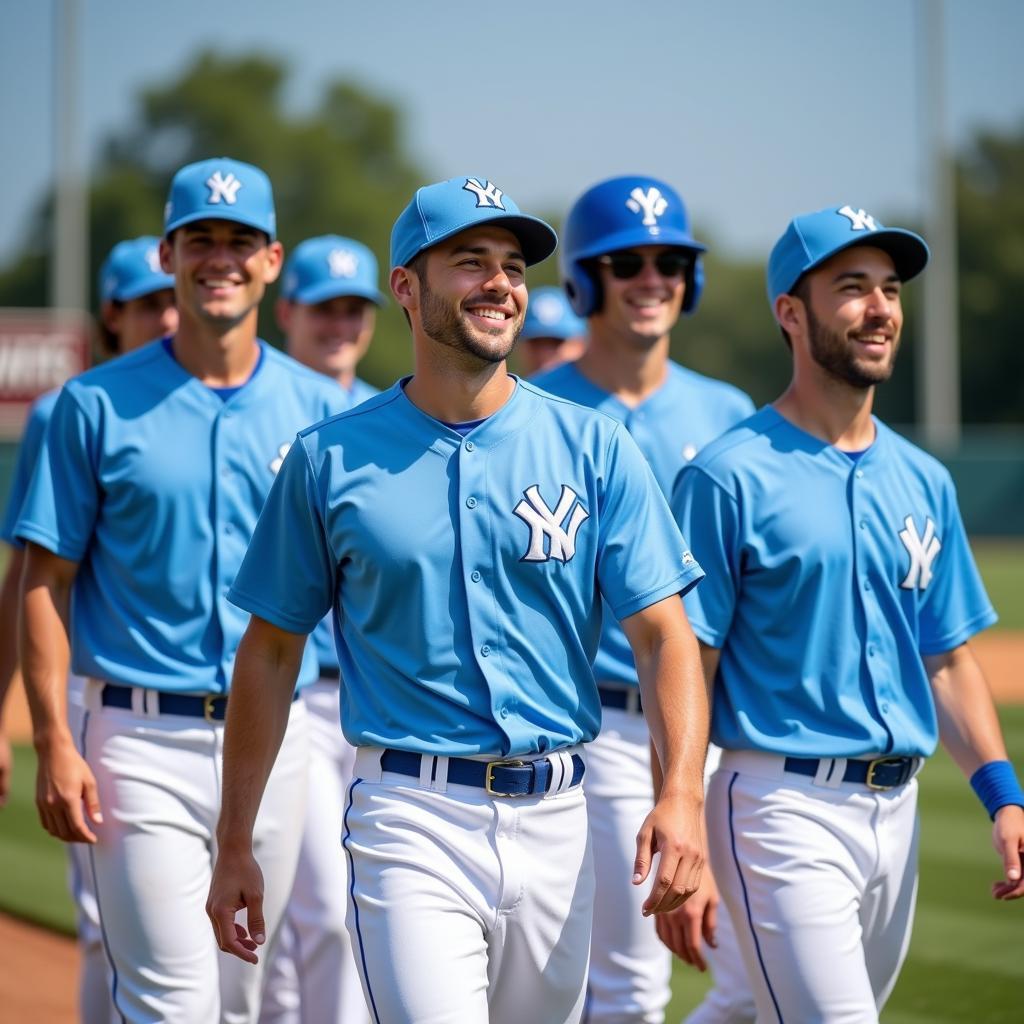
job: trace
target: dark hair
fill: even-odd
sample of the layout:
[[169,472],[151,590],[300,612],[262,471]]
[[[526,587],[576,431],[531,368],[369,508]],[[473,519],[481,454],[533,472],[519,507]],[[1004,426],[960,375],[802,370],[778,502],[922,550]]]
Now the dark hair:
[[[427,272],[426,265],[426,250],[421,250],[406,264],[406,268],[414,272],[421,285],[425,284]],[[407,310],[402,306],[402,311],[407,323],[411,327],[411,319]]]
[[[785,294],[801,300],[805,306],[809,307],[810,301],[808,280],[807,273],[801,275]],[[780,326],[780,331],[785,342],[788,348],[792,351],[792,341],[787,331]]]

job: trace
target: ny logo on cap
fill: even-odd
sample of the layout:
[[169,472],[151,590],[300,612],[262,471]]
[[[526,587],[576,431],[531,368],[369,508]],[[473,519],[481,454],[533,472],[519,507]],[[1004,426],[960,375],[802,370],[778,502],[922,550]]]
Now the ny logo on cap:
[[356,274],[358,269],[358,260],[355,254],[349,250],[337,248],[330,251],[327,256],[330,276],[335,277],[353,278]]
[[[582,523],[589,518],[589,513],[580,503],[574,489],[562,484],[560,499],[554,510],[549,509],[541,496],[537,485],[532,485],[524,491],[525,498],[513,510],[514,514],[525,522],[530,527],[530,539],[527,551],[520,561],[527,562],[544,562],[553,559],[566,563],[574,557],[576,537]],[[544,537],[549,539],[549,550],[545,552]],[[569,516],[568,524],[563,528],[562,522]]]
[[851,229],[857,231],[867,230],[872,232],[878,230],[877,225],[873,217],[861,209],[854,211],[848,204],[838,210],[838,213],[848,218],[851,223]]
[[904,589],[926,589],[933,576],[932,565],[941,548],[941,543],[935,532],[935,526],[931,519],[926,517],[923,537],[918,535],[912,516],[908,515],[904,521],[904,529],[897,534],[910,555],[910,565],[908,573],[899,586]]
[[502,200],[504,192],[488,181],[481,183],[476,178],[468,178],[462,189],[474,194],[477,199],[476,208],[489,207],[505,210]]
[[625,204],[634,213],[643,213],[642,225],[647,226],[655,226],[658,218],[665,212],[668,202],[657,187],[650,187],[645,191],[638,186],[632,190]]
[[234,205],[237,200],[237,194],[243,183],[230,171],[226,177],[219,171],[215,171],[205,183],[210,190],[210,194],[207,201],[210,204],[219,204],[222,200],[229,205]]
[[154,246],[147,249],[145,253],[145,259],[150,271],[155,274],[161,272],[161,267],[158,248]]

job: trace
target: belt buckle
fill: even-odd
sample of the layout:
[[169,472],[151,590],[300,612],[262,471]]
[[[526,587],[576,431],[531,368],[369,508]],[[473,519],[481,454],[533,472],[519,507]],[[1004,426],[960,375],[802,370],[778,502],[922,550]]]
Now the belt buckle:
[[486,766],[485,777],[485,789],[488,795],[506,797],[511,797],[524,795],[528,794],[518,794],[496,791],[493,787],[493,773],[496,768],[509,767],[526,767],[529,762],[519,759],[511,759],[507,760],[499,760],[488,762]]
[[207,694],[203,696],[203,717],[206,722],[212,724],[216,724],[224,719],[218,719],[214,717],[215,707],[214,702],[218,700],[226,700],[226,695],[222,694]]
[[887,791],[897,787],[898,784],[886,785],[878,784],[874,782],[874,775],[876,768],[882,765],[895,763],[898,764],[904,759],[900,757],[885,757],[875,759],[869,762],[865,781],[865,785],[870,789],[876,791]]

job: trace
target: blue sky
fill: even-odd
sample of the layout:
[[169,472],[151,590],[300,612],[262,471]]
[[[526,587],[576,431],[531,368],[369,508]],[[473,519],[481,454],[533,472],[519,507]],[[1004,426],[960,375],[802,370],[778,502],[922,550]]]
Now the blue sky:
[[[81,4],[81,129],[86,154],[94,158],[104,137],[131,120],[139,87],[170,80],[205,46],[236,53],[260,50],[282,57],[295,68],[289,101],[301,109],[334,77],[353,77],[403,109],[408,149],[433,179],[483,172],[526,208],[562,211],[584,187],[608,175],[638,170],[663,177],[679,187],[700,227],[720,249],[762,258],[793,213],[846,201],[881,216],[922,216],[926,168],[920,155],[920,5],[941,0],[861,0],[854,4],[814,0],[644,0],[603,4],[596,0],[522,0],[516,5],[464,0],[394,0],[388,3],[175,0],[85,0]],[[0,186],[0,261],[11,256],[26,226],[26,214],[52,177],[53,0],[5,0],[0,6]],[[1016,49],[1024,37],[1024,4],[1012,0],[945,2],[948,136],[961,144],[979,127],[1024,128],[1024,75]],[[407,197],[395,197],[396,214]]]

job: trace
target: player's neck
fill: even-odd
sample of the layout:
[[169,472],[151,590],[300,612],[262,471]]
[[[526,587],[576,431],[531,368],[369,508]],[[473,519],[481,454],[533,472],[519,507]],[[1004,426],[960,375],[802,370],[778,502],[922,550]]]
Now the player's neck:
[[613,395],[629,407],[636,407],[663,385],[667,375],[669,336],[665,335],[652,345],[644,347],[627,344],[612,335],[592,330],[586,350],[574,364],[581,374],[603,390]]
[[249,379],[259,359],[259,347],[256,342],[256,309],[243,321],[222,332],[212,329],[206,324],[182,316],[178,331],[172,340],[173,354],[181,366],[208,387],[238,387]]
[[860,451],[870,446],[875,439],[875,427],[871,416],[875,387],[857,388],[843,382],[828,378],[811,382],[796,375],[787,390],[772,404],[778,413],[802,430],[843,450]]
[[417,360],[414,376],[405,387],[406,397],[425,413],[445,423],[462,423],[486,418],[499,410],[511,397],[515,389],[515,381],[508,373],[505,363],[491,364],[474,374],[455,370],[449,366]]

